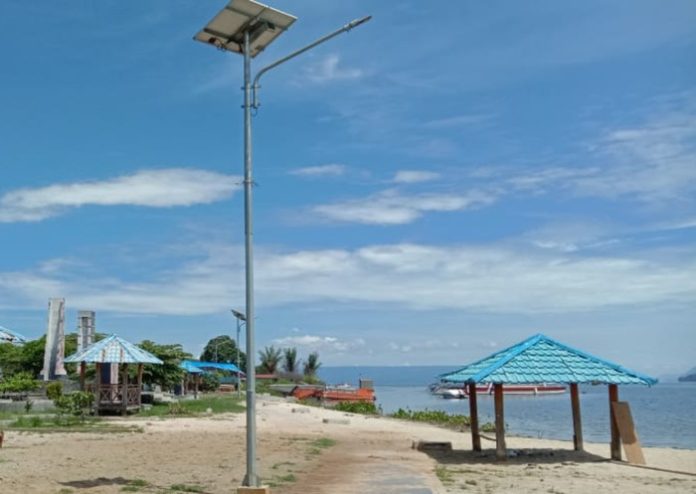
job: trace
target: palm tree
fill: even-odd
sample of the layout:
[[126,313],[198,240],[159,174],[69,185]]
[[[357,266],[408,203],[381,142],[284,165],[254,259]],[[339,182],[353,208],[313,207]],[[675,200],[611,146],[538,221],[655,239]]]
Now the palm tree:
[[281,360],[282,353],[281,349],[277,349],[273,346],[270,346],[259,352],[260,368],[265,372],[271,374],[275,374],[279,364]]
[[296,374],[298,366],[297,355],[297,351],[294,347],[292,348],[287,348],[283,351],[284,357],[283,368],[287,373],[292,374]]
[[304,365],[304,375],[308,377],[315,377],[318,370],[322,365],[319,361],[317,352],[313,352],[309,354]]

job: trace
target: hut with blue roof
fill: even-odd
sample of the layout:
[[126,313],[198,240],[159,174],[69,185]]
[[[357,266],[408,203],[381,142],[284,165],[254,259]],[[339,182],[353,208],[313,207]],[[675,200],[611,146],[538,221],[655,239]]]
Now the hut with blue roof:
[[496,454],[499,459],[507,458],[504,433],[504,412],[503,391],[505,385],[530,385],[542,383],[568,384],[570,388],[574,433],[574,450],[583,451],[583,442],[578,384],[608,384],[610,408],[611,440],[610,451],[612,459],[621,459],[621,443],[617,422],[613,411],[617,406],[619,385],[635,384],[651,386],[657,383],[657,379],[642,374],[568,346],[539,333],[519,343],[452,372],[441,375],[440,380],[445,383],[460,384],[466,388],[469,399],[471,422],[472,443],[474,451],[481,451],[476,394],[476,384],[492,384],[494,391],[496,438]]
[[[65,362],[79,364],[81,389],[94,393],[97,413],[104,411],[118,411],[125,415],[130,411],[140,410],[141,404],[142,378],[144,364],[164,364],[161,360],[152,354],[114,334],[101,340],[66,358]],[[121,369],[121,382],[117,383],[106,382],[102,368],[107,368],[112,364],[119,364]],[[96,367],[95,383],[91,385],[85,384],[85,371],[87,363],[94,363]],[[130,383],[128,369],[130,364],[137,364],[137,372],[136,383]]]

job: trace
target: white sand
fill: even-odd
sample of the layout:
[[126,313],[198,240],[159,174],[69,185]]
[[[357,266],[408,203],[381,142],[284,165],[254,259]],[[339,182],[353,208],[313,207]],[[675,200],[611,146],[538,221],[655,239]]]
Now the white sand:
[[[587,444],[585,454],[574,453],[570,442],[510,437],[507,442],[509,450],[521,450],[523,454],[502,463],[494,461],[494,443],[483,440],[484,454],[471,452],[470,434],[385,418],[372,418],[316,408],[304,407],[279,400],[260,398],[257,422],[258,431],[259,473],[265,481],[275,484],[273,493],[402,493],[406,494],[451,493],[545,492],[550,493],[626,492],[635,493],[696,493],[696,451],[664,448],[646,448],[644,452],[649,466],[694,473],[685,475],[638,468],[607,462],[609,446],[605,444]],[[145,429],[145,433],[95,434],[71,433],[46,434],[6,432],[4,448],[0,450],[0,493],[115,493],[120,492],[127,482],[140,478],[150,483],[139,492],[160,492],[175,484],[195,485],[212,494],[233,492],[245,473],[245,414],[158,420],[129,419]],[[412,441],[452,441],[454,452],[447,454],[425,454],[411,448]],[[312,443],[323,438],[333,439],[336,443],[329,448]],[[323,418],[341,422],[348,418],[349,423],[323,423]]]

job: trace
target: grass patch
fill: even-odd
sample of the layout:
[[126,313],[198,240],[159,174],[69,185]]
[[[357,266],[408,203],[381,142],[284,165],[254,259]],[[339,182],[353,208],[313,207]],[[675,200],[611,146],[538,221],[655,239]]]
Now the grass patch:
[[297,480],[296,476],[292,472],[282,476],[275,476],[274,478],[267,482],[268,486],[273,488],[281,486],[285,484],[296,482]]
[[336,445],[336,441],[334,439],[328,438],[320,438],[315,440],[310,443],[310,446],[320,449],[325,449],[333,446]]
[[33,416],[21,416],[4,428],[7,430],[26,432],[38,432],[42,433],[59,432],[87,432],[110,433],[139,432],[143,432],[142,428],[135,426],[122,425],[107,423],[96,417],[90,418],[83,420],[73,417],[65,417],[55,416],[51,417]]
[[135,479],[130,481],[129,481],[127,485],[121,488],[121,492],[138,492],[142,489],[150,486],[150,483],[148,481],[141,479]]
[[172,484],[169,489],[172,491],[178,492],[199,493],[205,493],[204,488],[198,485],[188,484]]
[[225,395],[209,395],[207,396],[201,396],[196,400],[183,400],[168,404],[156,404],[146,410],[142,410],[138,415],[139,417],[180,416],[193,416],[205,414],[209,408],[213,414],[226,413],[242,413],[245,409],[241,400],[235,396]]
[[308,444],[310,448],[307,452],[309,457],[319,455],[321,454],[322,450],[334,446],[336,443],[336,441],[330,438],[320,438],[312,441]]
[[453,476],[453,472],[443,466],[439,465],[435,469],[435,473],[439,480],[444,484],[448,484],[453,482],[454,480]]
[[276,470],[283,466],[293,466],[296,464],[293,462],[282,462],[272,465],[271,469]]

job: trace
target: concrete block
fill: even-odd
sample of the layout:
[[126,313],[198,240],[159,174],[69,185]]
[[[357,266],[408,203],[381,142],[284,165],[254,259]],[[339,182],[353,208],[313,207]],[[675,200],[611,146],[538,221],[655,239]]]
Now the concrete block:
[[292,408],[292,413],[309,413],[310,411],[309,409],[305,408]]
[[270,494],[270,488],[267,486],[252,487],[246,486],[241,486],[237,488],[237,494]]
[[325,424],[329,424],[346,425],[350,424],[350,420],[346,419],[335,419],[325,418],[321,421]]
[[452,442],[444,442],[414,441],[412,444],[412,449],[415,449],[419,451],[439,451],[448,452],[452,451]]

